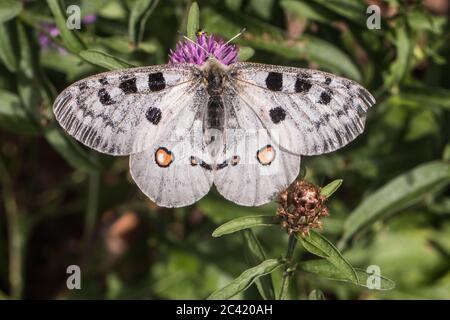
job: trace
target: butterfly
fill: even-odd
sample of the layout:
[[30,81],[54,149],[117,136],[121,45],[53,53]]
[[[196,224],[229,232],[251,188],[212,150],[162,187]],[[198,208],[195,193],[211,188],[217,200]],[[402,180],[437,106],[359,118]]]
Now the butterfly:
[[130,172],[138,187],[156,204],[166,207],[180,207],[192,204],[207,194],[213,185],[223,197],[240,205],[257,206],[270,202],[299,175],[301,156],[318,155],[340,149],[364,131],[367,110],[375,103],[375,98],[355,81],[317,70],[253,63],[237,62],[237,47],[202,33],[196,39],[180,43],[172,54],[170,64],[133,68],[102,73],[81,80],[69,86],[55,100],[53,109],[56,120],[73,137],[94,150],[114,156],[130,156]]

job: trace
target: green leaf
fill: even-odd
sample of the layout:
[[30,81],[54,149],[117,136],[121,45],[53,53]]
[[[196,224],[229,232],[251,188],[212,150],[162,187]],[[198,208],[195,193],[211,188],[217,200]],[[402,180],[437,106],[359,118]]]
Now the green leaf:
[[0,2],[0,23],[2,23],[14,18],[15,17],[22,11],[23,7],[22,3],[21,1],[13,0],[3,0],[1,1]]
[[385,86],[389,88],[398,83],[405,77],[409,68],[412,56],[414,39],[411,35],[406,26],[404,24],[398,26],[394,29],[396,34],[395,35],[395,44],[397,52],[395,61],[391,64],[390,69],[385,82],[386,82]]
[[19,97],[14,94],[10,92],[6,91],[0,89],[0,127],[14,132],[21,133],[38,133],[39,129],[36,123],[34,123],[21,104]]
[[220,225],[233,219],[245,216],[264,215],[273,215],[277,207],[275,203],[270,203],[266,205],[259,207],[238,207],[234,204],[230,202],[225,200],[220,196],[213,193],[210,197],[205,197],[198,202],[197,202],[196,206],[203,211],[208,218],[213,222],[218,225]]
[[246,46],[240,46],[239,48],[238,57],[238,61],[247,61],[253,56],[255,52],[253,48]]
[[346,18],[351,21],[364,27],[366,22],[367,17],[365,13],[366,9],[366,5],[359,0],[313,0],[318,4],[339,15]]
[[187,35],[191,40],[195,41],[196,39],[196,34],[199,29],[200,24],[199,17],[200,15],[199,8],[198,4],[194,1],[191,6],[189,10],[187,24]]
[[338,190],[341,185],[342,185],[343,181],[342,179],[337,179],[328,184],[320,190],[321,195],[326,196],[324,197],[328,198]]
[[53,127],[47,127],[44,134],[46,139],[59,154],[74,168],[89,172],[95,172],[99,171],[100,167],[99,163],[91,157],[62,132],[59,128],[51,126]]
[[450,164],[445,162],[437,161],[423,164],[401,175],[374,192],[363,201],[350,215],[347,219],[344,225],[344,233],[339,245],[341,247],[357,232],[363,228],[382,218],[421,201],[425,196],[446,186],[450,181]]
[[131,11],[129,22],[129,35],[130,41],[135,47],[142,41],[146,23],[152,12],[153,12],[159,1],[160,0],[138,0],[135,1]]
[[[262,246],[254,233],[251,229],[246,229],[241,231],[245,244],[245,255],[248,262],[250,266],[254,266],[259,264],[266,260],[266,255]],[[272,279],[270,275],[265,275],[255,281],[256,285],[261,296],[266,300],[274,300],[275,297]]]
[[346,278],[353,282],[357,283],[358,279],[357,275],[354,269],[351,264],[347,261],[333,244],[322,235],[314,231],[310,231],[310,234],[306,236],[297,235],[298,240],[300,241],[305,249],[311,253],[323,258],[324,258],[328,261],[340,271]]
[[78,53],[85,49],[85,45],[77,35],[75,31],[71,30],[67,27],[66,21],[67,19],[59,0],[47,0],[48,5],[55,19],[55,21],[59,30],[65,46],[68,50],[74,53]]
[[17,58],[17,54],[14,53],[12,42],[12,37],[9,29],[6,24],[0,23],[0,59],[6,67],[10,72],[16,72],[18,63]]
[[237,278],[223,288],[218,290],[211,294],[208,298],[210,300],[223,300],[231,298],[241,292],[246,290],[255,280],[264,275],[272,273],[272,272],[286,263],[282,260],[278,259],[269,259],[256,266],[245,271]]
[[[320,276],[326,278],[333,280],[349,282],[360,286],[367,287],[367,281],[369,277],[377,277],[376,275],[370,274],[365,271],[361,269],[355,268],[355,270],[358,276],[358,282],[349,281],[343,273],[332,264],[325,260],[319,259],[321,260],[313,260],[302,262],[298,265],[298,268],[304,271],[312,273]],[[375,290],[392,290],[395,286],[395,282],[385,277],[380,275],[378,278],[381,287]]]
[[318,289],[313,289],[308,296],[308,300],[325,300],[325,296],[323,292],[322,291]]
[[326,10],[320,6],[314,3],[308,2],[304,2],[289,0],[284,0],[286,1],[281,1],[280,6],[287,12],[285,13],[294,14],[299,17],[310,19],[314,21],[325,23],[330,23],[337,20],[337,16]]
[[397,103],[401,105],[410,105],[428,109],[430,105],[431,106],[441,108],[446,110],[450,110],[450,90],[443,88],[433,87],[427,86],[420,84],[421,85],[406,86],[401,88],[401,90],[398,95],[392,96],[389,100],[390,103]]
[[108,54],[98,50],[90,49],[88,50],[84,50],[79,53],[80,57],[93,64],[104,68],[110,70],[123,69],[132,67],[134,66],[120,59]]
[[227,222],[216,229],[214,231],[212,234],[213,237],[219,237],[228,234],[236,232],[242,230],[255,227],[264,226],[274,226],[280,223],[276,221],[276,217],[272,215],[271,216],[265,215],[259,215],[257,216],[248,216],[237,218]]

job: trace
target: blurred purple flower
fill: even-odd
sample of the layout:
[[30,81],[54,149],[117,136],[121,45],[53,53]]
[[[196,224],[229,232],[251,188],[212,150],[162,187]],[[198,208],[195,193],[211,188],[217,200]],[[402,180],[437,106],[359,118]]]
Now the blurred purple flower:
[[82,18],[82,22],[87,25],[90,24],[94,23],[97,19],[97,16],[94,14],[90,14],[92,15],[86,15],[86,16]]
[[[193,63],[201,66],[209,57],[208,53],[213,56],[219,61],[224,64],[227,65],[237,62],[238,54],[238,49],[235,45],[225,44],[223,40],[212,35],[208,36],[206,33],[202,33],[197,36],[196,41],[197,45],[186,40],[178,43],[176,47],[175,51],[171,50],[169,56],[169,64],[189,63]],[[204,50],[198,47],[201,46]]]
[[[60,54],[66,54],[67,52],[65,49],[57,45],[51,38],[52,37],[56,37],[60,35],[60,32],[55,23],[41,22],[41,28],[46,32],[39,32],[39,43],[41,48],[45,49],[52,48],[57,49]],[[85,26],[93,23],[97,20],[97,16],[95,14],[91,14],[86,16],[82,18],[82,22]],[[48,36],[49,34],[51,37]]]

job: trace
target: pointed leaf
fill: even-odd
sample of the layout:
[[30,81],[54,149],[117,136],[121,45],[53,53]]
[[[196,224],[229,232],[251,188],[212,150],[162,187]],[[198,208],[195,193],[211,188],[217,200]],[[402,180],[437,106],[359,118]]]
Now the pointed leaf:
[[187,23],[187,35],[190,39],[195,41],[196,39],[196,34],[200,27],[199,17],[200,13],[199,12],[199,8],[198,4],[194,1],[191,6],[189,10],[188,18]]
[[[327,278],[333,280],[341,281],[350,282],[356,285],[367,287],[367,281],[369,277],[376,277],[376,275],[369,274],[365,271],[361,269],[355,268],[355,270],[358,276],[358,282],[349,281],[343,273],[332,264],[325,260],[319,259],[321,260],[313,260],[302,262],[298,266],[301,270],[319,275],[319,276]],[[379,276],[380,288],[375,290],[392,290],[395,286],[395,282],[383,276]]]
[[438,161],[423,164],[401,175],[374,192],[363,201],[351,214],[347,219],[344,226],[344,234],[340,242],[340,246],[344,246],[347,241],[357,232],[363,228],[382,218],[421,201],[427,195],[443,188],[450,182],[450,163]]
[[3,0],[1,1],[0,2],[0,23],[2,23],[14,18],[16,16],[22,11],[23,7],[23,6],[21,1],[13,0]]
[[385,81],[388,88],[389,88],[401,81],[406,75],[412,60],[413,52],[413,46],[415,42],[410,33],[406,25],[402,24],[404,25],[399,25],[395,28],[394,28],[396,35],[395,43],[397,52],[395,61],[391,64],[389,73]]
[[253,48],[246,46],[240,46],[239,49],[238,56],[238,60],[241,61],[247,61],[253,56],[255,52]]
[[120,59],[108,54],[98,50],[88,49],[90,50],[84,50],[79,53],[80,57],[93,64],[104,68],[110,70],[122,69],[127,68],[133,67],[134,66]]
[[347,261],[333,244],[322,235],[314,231],[310,231],[310,234],[305,236],[297,235],[297,237],[307,251],[320,257],[324,258],[339,270],[346,278],[353,282],[357,283],[358,281],[357,275],[354,269],[351,264]]
[[337,179],[328,184],[320,190],[321,195],[326,196],[324,197],[328,198],[337,191],[337,190],[342,184],[343,180],[341,179]]
[[17,54],[15,54],[12,44],[12,36],[9,29],[7,25],[0,23],[0,59],[6,67],[10,72],[16,72],[18,63],[17,58]]
[[[259,264],[266,260],[266,255],[262,246],[258,239],[254,233],[251,229],[247,229],[240,231],[244,239],[245,245],[244,249],[246,258],[251,267]],[[255,282],[259,292],[264,300],[274,300],[275,297],[272,279],[270,275],[265,275],[255,281]]]
[[275,270],[285,264],[285,262],[279,259],[269,259],[254,267],[246,270],[237,278],[223,288],[218,290],[211,294],[208,298],[210,300],[223,300],[231,298],[241,292],[246,290],[255,280],[264,275],[272,273]]
[[257,216],[249,216],[237,218],[225,223],[216,229],[212,234],[213,237],[218,237],[245,229],[262,226],[272,226],[280,224],[273,215],[269,216],[265,215],[259,215]]
[[344,17],[353,22],[360,25],[365,26],[366,18],[366,5],[362,1],[358,0],[314,0],[314,2],[343,17]]

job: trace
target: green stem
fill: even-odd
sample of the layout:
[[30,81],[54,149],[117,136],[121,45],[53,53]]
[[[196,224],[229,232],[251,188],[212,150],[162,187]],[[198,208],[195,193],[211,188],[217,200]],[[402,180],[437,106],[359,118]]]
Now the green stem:
[[89,178],[88,194],[87,205],[85,214],[84,229],[84,248],[86,249],[90,247],[90,243],[92,239],[95,228],[96,218],[97,220],[98,203],[99,181],[99,173],[90,173]]
[[288,245],[286,254],[285,258],[287,262],[284,270],[281,283],[281,287],[279,295],[278,300],[285,300],[288,290],[289,282],[292,275],[292,269],[291,271],[292,263],[292,259],[295,248],[297,243],[297,239],[293,233],[291,233],[289,237]]
[[18,206],[13,193],[10,178],[0,158],[0,169],[3,193],[4,204],[7,222],[8,240],[9,245],[8,249],[9,255],[9,270],[10,294],[10,298],[18,300],[22,298],[23,290],[23,268],[25,237],[24,231],[21,227],[21,219]]

